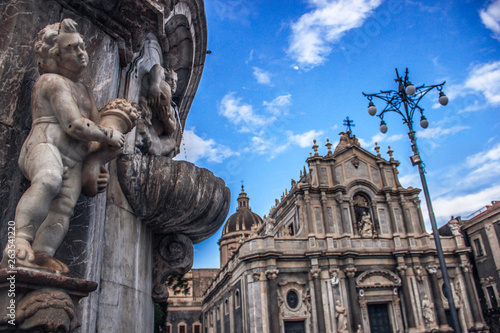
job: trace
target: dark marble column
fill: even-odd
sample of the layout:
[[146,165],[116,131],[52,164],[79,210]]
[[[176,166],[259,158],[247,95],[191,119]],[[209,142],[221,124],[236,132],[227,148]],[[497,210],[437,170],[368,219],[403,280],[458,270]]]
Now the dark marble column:
[[467,262],[468,263],[463,263],[459,266],[462,268],[465,281],[467,294],[470,304],[469,303],[472,313],[472,315],[475,326],[481,325],[481,327],[483,322],[484,324],[484,319],[480,310],[480,304],[475,291],[472,273],[472,268],[471,264]]
[[429,272],[430,282],[431,287],[433,296],[431,297],[435,304],[435,308],[437,312],[437,323],[440,327],[444,326],[448,326],[448,325],[444,308],[441,295],[441,290],[438,282],[437,273],[437,265],[431,265],[427,267],[427,271]]
[[277,283],[276,279],[279,272],[277,269],[272,269],[265,272],[268,281],[267,286],[268,310],[269,320],[269,324],[270,332],[280,332],[279,309],[276,300],[278,299],[277,288]]
[[321,269],[316,268],[311,270],[311,274],[313,278],[314,289],[315,291],[315,299],[318,324],[317,322],[318,332],[326,332],[325,327],[325,318],[322,298],[321,285],[320,277]]
[[361,325],[361,316],[360,307],[357,296],[357,292],[355,282],[355,277],[356,267],[349,267],[343,270],[347,276],[348,280],[349,308],[351,328],[354,333],[357,329],[358,325]]
[[411,296],[408,282],[406,274],[407,266],[405,265],[399,265],[397,269],[401,278],[403,299],[404,303],[405,310],[408,328],[411,329],[416,327],[414,314],[414,310],[411,303]]

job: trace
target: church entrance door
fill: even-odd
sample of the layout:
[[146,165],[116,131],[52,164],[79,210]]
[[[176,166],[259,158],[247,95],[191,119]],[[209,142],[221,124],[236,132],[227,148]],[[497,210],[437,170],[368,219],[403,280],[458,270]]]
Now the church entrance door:
[[285,321],[284,323],[285,329],[285,333],[305,333],[305,326],[304,321]]
[[370,327],[371,333],[392,333],[392,330],[389,316],[388,307],[388,303],[384,303],[380,304],[368,304],[368,308]]

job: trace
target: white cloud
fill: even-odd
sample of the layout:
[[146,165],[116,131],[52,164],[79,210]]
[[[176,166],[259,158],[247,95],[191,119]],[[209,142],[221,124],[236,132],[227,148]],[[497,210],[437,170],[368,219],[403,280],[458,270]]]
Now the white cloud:
[[219,106],[219,114],[225,117],[234,124],[241,126],[240,130],[243,132],[248,132],[264,126],[275,120],[275,118],[266,118],[255,113],[252,105],[248,104],[242,102],[241,98],[235,97],[235,93],[231,92],[224,96]]
[[289,142],[299,145],[302,148],[312,147],[313,143],[313,140],[316,139],[323,134],[323,131],[310,130],[310,131],[300,134],[296,134],[295,136],[292,132],[288,132],[288,138]]
[[441,197],[433,201],[434,212],[438,220],[441,219],[448,221],[451,216],[466,215],[464,217],[489,203],[497,198],[500,198],[500,184],[495,184],[492,186],[477,192],[461,195],[457,195],[457,193],[451,193],[450,195]]
[[488,162],[500,160],[500,143],[497,143],[494,147],[489,150],[485,152],[481,152],[467,157],[467,158],[466,162],[469,167],[473,167],[482,165]]
[[194,163],[201,159],[205,159],[211,162],[219,163],[227,158],[235,155],[239,155],[239,153],[233,151],[228,147],[218,144],[212,139],[204,139],[195,134],[195,128],[183,131],[183,140],[181,146],[181,152],[175,159],[186,160]]
[[361,138],[357,138],[362,148],[367,149],[371,148],[376,143],[380,144],[382,142],[395,142],[400,140],[404,138],[403,134],[386,135],[379,133],[378,133],[373,136],[372,137],[369,141]]
[[366,18],[371,14],[374,9],[380,5],[381,0],[308,0],[313,7],[311,11],[303,15],[291,26],[292,32],[290,44],[288,51],[291,56],[303,65],[312,67],[323,63],[328,55],[331,51],[332,45],[339,41],[346,31],[362,26]]
[[270,102],[265,101],[264,100],[263,105],[267,110],[267,111],[274,115],[280,115],[284,113],[287,109],[287,107],[291,105],[291,96],[292,95],[289,94],[285,95],[280,95]]
[[479,12],[482,22],[487,28],[493,32],[493,37],[500,41],[500,0],[493,1],[486,9],[479,10]]
[[473,91],[477,92],[482,93],[488,102],[492,104],[500,104],[500,60],[492,63],[482,64],[474,67],[469,74],[469,76],[465,83],[465,87]]
[[425,129],[426,130],[417,131],[417,138],[422,139],[434,139],[443,137],[445,135],[458,133],[459,132],[471,128],[467,126],[458,125],[448,128],[442,128],[441,126],[429,128]]
[[271,85],[271,77],[270,73],[258,67],[253,67],[253,74],[259,84],[270,85]]

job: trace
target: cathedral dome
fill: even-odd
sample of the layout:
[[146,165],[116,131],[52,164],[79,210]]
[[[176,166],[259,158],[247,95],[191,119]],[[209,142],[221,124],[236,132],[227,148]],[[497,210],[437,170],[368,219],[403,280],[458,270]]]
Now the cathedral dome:
[[222,235],[235,232],[240,233],[250,233],[252,225],[261,225],[263,221],[261,217],[257,214],[252,212],[249,206],[249,199],[242,185],[242,190],[238,197],[238,207],[236,212],[228,218],[224,227]]

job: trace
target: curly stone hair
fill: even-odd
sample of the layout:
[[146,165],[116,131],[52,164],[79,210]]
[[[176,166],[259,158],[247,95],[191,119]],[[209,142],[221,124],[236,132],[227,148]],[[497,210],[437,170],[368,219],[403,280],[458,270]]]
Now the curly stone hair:
[[71,19],[64,19],[63,21],[46,26],[39,32],[34,46],[34,50],[37,57],[37,63],[40,74],[51,73],[57,73],[57,62],[54,60],[59,53],[59,48],[57,42],[58,37],[60,33],[78,33],[77,28],[77,23]]

